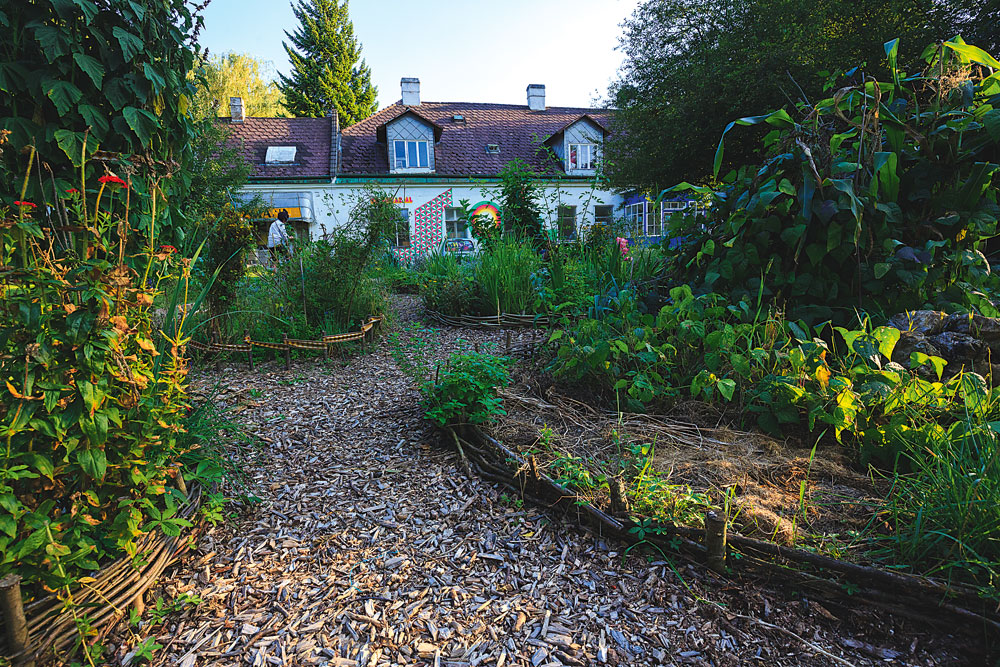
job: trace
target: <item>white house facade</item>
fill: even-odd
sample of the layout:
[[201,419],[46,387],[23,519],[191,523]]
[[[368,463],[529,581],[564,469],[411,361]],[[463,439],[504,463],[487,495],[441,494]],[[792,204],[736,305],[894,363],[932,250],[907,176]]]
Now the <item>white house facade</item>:
[[231,118],[219,119],[231,127],[230,138],[241,146],[243,157],[252,165],[252,175],[242,197],[260,196],[270,204],[269,219],[282,209],[289,211],[291,226],[299,235],[317,238],[348,220],[352,209],[371,185],[390,193],[401,214],[393,251],[404,259],[473,241],[459,213],[465,200],[477,214],[503,216],[497,201],[499,174],[511,160],[520,159],[536,174],[546,229],[553,239],[574,239],[584,226],[622,216],[622,197],[612,192],[600,177],[600,158],[610,125],[610,110],[545,106],[545,86],[527,86],[527,105],[421,102],[418,79],[402,79],[402,99],[352,127],[338,128],[335,114],[325,118],[245,118],[239,97],[232,100]]

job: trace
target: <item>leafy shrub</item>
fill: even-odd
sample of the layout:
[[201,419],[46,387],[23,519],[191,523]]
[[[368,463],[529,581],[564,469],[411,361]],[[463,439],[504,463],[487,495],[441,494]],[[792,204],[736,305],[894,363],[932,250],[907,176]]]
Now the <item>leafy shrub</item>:
[[207,274],[216,276],[209,298],[212,321],[212,329],[218,338],[222,338],[221,332],[228,329],[226,320],[228,312],[234,309],[237,289],[246,271],[246,256],[254,244],[253,228],[248,218],[235,209],[231,204],[226,204],[207,228],[207,245],[204,251],[202,270]]
[[[115,0],[100,3],[43,0],[5,4],[0,20],[6,38],[0,44],[4,94],[0,100],[0,130],[11,131],[10,146],[33,146],[47,170],[41,176],[22,181],[21,158],[15,150],[0,151],[0,198],[6,202],[26,199],[41,203],[53,179],[57,193],[78,185],[81,172],[91,182],[104,173],[103,163],[90,159],[98,149],[139,158],[130,162],[134,193],[149,197],[156,195],[148,183],[171,196],[159,202],[175,214],[158,219],[158,242],[180,244],[184,235],[184,200],[196,179],[194,172],[176,167],[190,165],[200,129],[197,121],[188,111],[196,89],[187,74],[195,64],[198,10],[184,0],[143,3]],[[137,225],[132,234],[141,239],[149,225]]]
[[[0,575],[15,571],[25,578],[32,593],[69,586],[78,576],[121,554],[136,556],[137,538],[154,528],[175,535],[188,523],[174,515],[181,498],[173,483],[197,457],[195,445],[182,439],[187,399],[186,319],[205,296],[198,296],[187,311],[175,308],[186,288],[190,262],[170,246],[155,246],[157,217],[140,217],[144,196],[131,192],[131,218],[108,212],[114,192],[129,186],[110,176],[93,189],[81,182],[78,190],[47,196],[65,211],[68,231],[56,233],[35,214],[38,207],[22,200],[15,211],[0,208],[2,266],[8,267],[0,310],[0,371],[6,380],[7,399],[0,403],[0,422],[7,448],[0,476]],[[153,302],[164,298],[163,284],[180,285],[169,301],[162,330],[155,330],[152,321]],[[135,222],[150,232],[150,244],[136,255],[126,251]]]
[[291,244],[290,254],[277,262],[272,269],[257,268],[243,277],[234,292],[231,310],[225,313],[226,328],[220,332],[220,337],[231,340],[242,340],[248,334],[255,340],[280,341],[282,336],[301,339],[314,339],[326,333],[337,333],[356,330],[368,316],[384,312],[387,286],[383,271],[385,248],[389,233],[398,218],[398,212],[385,192],[368,188],[359,198],[348,222],[318,240],[296,241]]
[[509,358],[486,353],[453,353],[440,369],[437,378],[426,382],[422,385],[423,403],[426,418],[441,426],[450,426],[470,424],[485,424],[506,413],[502,407],[502,401],[497,394],[498,387],[505,386],[509,381],[509,367],[511,362]]
[[[910,77],[896,66],[897,40],[885,44],[893,81],[866,81],[839,89],[835,95],[802,110],[800,121],[784,110],[736,121],[728,126],[766,124],[774,128],[767,136],[768,160],[761,166],[746,166],[725,177],[722,191],[683,184],[674,189],[692,189],[706,196],[711,214],[706,226],[675,215],[671,233],[686,240],[673,255],[669,274],[676,280],[728,295],[734,301],[762,291],[766,299],[785,309],[794,320],[851,322],[858,307],[868,312],[890,314],[931,304],[942,309],[968,308],[993,316],[997,310],[983,292],[994,287],[983,249],[997,229],[997,174],[1000,169],[1000,112],[995,107],[1000,81],[987,70],[1000,64],[994,58],[957,38],[925,50],[926,70]],[[715,164],[717,173],[724,145],[720,142]]]

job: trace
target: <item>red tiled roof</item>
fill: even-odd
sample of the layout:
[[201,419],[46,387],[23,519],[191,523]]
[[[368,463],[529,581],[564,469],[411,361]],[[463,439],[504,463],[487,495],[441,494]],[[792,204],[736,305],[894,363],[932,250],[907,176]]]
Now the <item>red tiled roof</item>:
[[[551,162],[539,149],[543,142],[585,115],[605,128],[609,127],[611,111],[604,109],[549,107],[542,111],[532,111],[525,105],[423,102],[417,107],[407,107],[398,102],[342,131],[342,160],[340,174],[388,174],[389,168],[386,145],[377,141],[377,131],[379,127],[413,109],[421,116],[443,128],[440,140],[435,146],[435,175],[497,175],[512,158],[520,157],[536,171],[544,173],[553,168]],[[487,154],[486,144],[499,144],[500,154]],[[453,115],[464,116],[464,123],[452,120]]]
[[[230,118],[219,118],[220,124],[231,130],[228,141],[241,145],[241,154],[252,167],[251,178],[271,179],[292,178],[327,178],[331,177],[330,166],[331,136],[333,122],[331,118],[247,118],[241,123],[232,123]],[[296,146],[295,163],[288,165],[264,165],[267,146]]]

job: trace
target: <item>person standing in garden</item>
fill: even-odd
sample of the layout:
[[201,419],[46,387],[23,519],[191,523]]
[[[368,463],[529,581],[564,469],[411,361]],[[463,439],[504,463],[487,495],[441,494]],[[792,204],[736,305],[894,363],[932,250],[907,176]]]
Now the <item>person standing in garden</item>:
[[289,219],[289,215],[286,210],[281,210],[277,215],[277,219],[270,225],[267,243],[272,264],[272,266],[276,265],[280,257],[287,255],[289,239],[285,225]]

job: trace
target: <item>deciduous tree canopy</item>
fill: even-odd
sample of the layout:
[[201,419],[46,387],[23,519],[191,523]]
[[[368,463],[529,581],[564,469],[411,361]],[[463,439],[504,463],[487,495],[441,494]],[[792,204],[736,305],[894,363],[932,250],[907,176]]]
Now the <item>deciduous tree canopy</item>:
[[284,98],[277,85],[268,74],[271,65],[245,53],[228,53],[203,60],[198,71],[201,81],[196,99],[196,107],[212,115],[229,116],[229,97],[239,96],[243,99],[246,116],[265,117],[289,116],[284,104]]
[[[610,101],[618,110],[619,133],[608,143],[608,173],[615,185],[653,190],[708,176],[714,151],[725,124],[737,118],[784,107],[790,110],[804,100],[818,97],[836,72],[859,67],[858,73],[885,75],[883,43],[899,36],[904,47],[900,63],[914,61],[928,42],[949,38],[959,31],[976,34],[980,46],[990,49],[989,39],[979,39],[981,32],[996,32],[985,6],[999,4],[994,0],[984,3],[964,0],[672,0],[646,0],[625,23],[622,47],[626,58],[619,78],[610,89]],[[728,164],[741,164],[752,159],[760,134],[747,132],[727,149]]]

